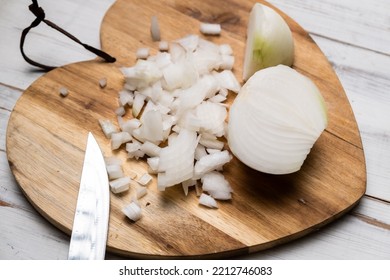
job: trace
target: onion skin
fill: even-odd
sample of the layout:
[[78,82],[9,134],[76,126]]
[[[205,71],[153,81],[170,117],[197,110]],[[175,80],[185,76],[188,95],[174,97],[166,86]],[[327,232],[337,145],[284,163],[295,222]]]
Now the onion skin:
[[230,109],[228,128],[228,143],[231,151],[241,162],[254,169],[265,173],[276,174],[286,174],[298,171],[301,167],[312,147],[327,125],[327,114],[325,102],[319,90],[312,81],[292,68],[282,65],[259,70],[245,83],[233,103]]

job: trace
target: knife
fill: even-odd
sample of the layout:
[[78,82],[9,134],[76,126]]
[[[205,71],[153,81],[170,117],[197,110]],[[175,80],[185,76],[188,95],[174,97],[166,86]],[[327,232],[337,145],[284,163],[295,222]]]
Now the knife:
[[109,201],[110,197],[109,188],[109,183],[104,158],[97,142],[90,131],[88,137],[80,184],[72,231],[69,250],[68,259],[73,260],[104,260],[105,254],[108,230],[109,210]]

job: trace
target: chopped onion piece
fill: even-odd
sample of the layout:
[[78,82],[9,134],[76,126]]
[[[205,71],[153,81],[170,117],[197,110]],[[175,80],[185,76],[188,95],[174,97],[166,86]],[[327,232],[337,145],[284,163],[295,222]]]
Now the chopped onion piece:
[[123,90],[119,92],[119,98],[120,106],[124,106],[127,105],[132,106],[134,98],[134,97],[133,93],[127,90]]
[[139,204],[133,201],[134,202],[132,202],[122,209],[122,212],[131,220],[135,222],[141,218],[141,214],[142,212],[140,207]]
[[110,188],[112,192],[116,194],[121,193],[128,190],[131,182],[131,178],[129,177],[123,177],[110,181]]
[[132,140],[132,136],[127,132],[117,132],[111,134],[111,149],[114,150],[118,149],[121,145],[128,142]]
[[184,192],[186,196],[188,195],[189,187],[196,186],[197,182],[196,180],[190,179],[182,182],[182,187]]
[[118,116],[124,116],[126,112],[124,107],[122,106],[118,107],[115,111],[115,114]]
[[223,71],[218,73],[214,72],[214,74],[221,87],[225,88],[232,91],[236,93],[238,93],[241,87],[238,81],[235,76],[231,70],[225,70]]
[[151,171],[153,172],[150,172],[156,174],[158,169],[159,161],[159,157],[149,157],[148,159],[147,157],[147,162],[149,166]]
[[205,23],[201,23],[200,26],[200,30],[203,34],[210,35],[220,35],[221,31],[221,25],[219,24]]
[[119,178],[124,177],[123,171],[121,165],[117,164],[111,164],[106,166],[107,172],[110,180],[118,179]]
[[68,89],[65,87],[61,87],[59,90],[60,95],[64,97],[66,97],[69,93]]
[[221,55],[233,55],[233,51],[230,45],[228,44],[223,44],[219,46],[219,51]]
[[198,161],[196,163],[194,169],[194,176],[196,179],[200,178],[205,174],[213,170],[216,170],[224,165],[224,164],[229,162],[232,158],[232,157],[227,150],[215,153],[204,156]]
[[147,155],[150,157],[155,157],[159,156],[161,149],[159,146],[151,142],[147,141],[146,141],[141,145],[140,150],[141,150]]
[[103,120],[99,120],[99,123],[101,127],[104,134],[105,134],[106,138],[110,139],[112,134],[118,132],[118,131],[115,125],[109,120],[105,120],[107,119]]
[[202,186],[203,191],[207,192],[214,198],[220,200],[227,200],[231,199],[231,195],[232,189],[229,183],[220,172],[213,171],[206,174],[201,178]]
[[151,26],[150,30],[153,42],[154,41],[160,41],[161,37],[159,25],[157,16],[152,16],[151,19]]
[[140,140],[149,141],[153,143],[160,143],[163,139],[163,123],[161,113],[158,111],[151,110],[142,115],[143,116],[141,122],[142,122],[141,126],[137,129],[133,131],[133,136],[134,136]]
[[147,188],[142,186],[138,186],[136,189],[136,195],[137,199],[139,199],[143,197],[147,194]]
[[137,59],[144,59],[148,58],[149,54],[149,48],[145,48],[146,47],[142,48],[138,48],[136,52],[136,55]]
[[188,35],[180,39],[176,40],[187,52],[194,52],[198,46],[199,41],[199,37],[198,35],[190,34],[192,35]]
[[129,120],[128,120],[122,123],[121,125],[121,129],[123,132],[127,132],[131,134],[132,134],[134,130],[140,127],[141,123],[138,119],[134,118]]
[[163,190],[166,188],[180,183],[193,177],[194,161],[195,148],[196,148],[198,141],[196,133],[188,130],[182,129],[175,140],[166,147],[163,148],[160,153],[158,180],[158,189]]
[[234,62],[235,61],[234,56],[228,55],[222,55],[221,58],[221,63],[219,68],[225,70],[231,70],[233,68]]
[[151,181],[153,177],[150,174],[146,173],[142,175],[140,179],[139,178],[137,182],[142,185],[145,186]]
[[162,51],[168,51],[169,49],[169,43],[166,41],[160,41],[159,44],[159,50]]
[[[204,146],[200,143],[199,143],[196,148],[195,151],[195,159],[198,160],[204,156],[208,155],[207,154],[207,152]],[[202,139],[203,138],[200,138],[200,142]]]
[[106,78],[102,78],[99,80],[99,84],[100,88],[105,88],[107,84],[107,79]]
[[134,99],[132,109],[133,116],[136,117],[138,116],[142,109],[143,108],[146,97],[145,95],[138,93],[140,92],[135,92],[134,97]]
[[209,195],[202,193],[199,199],[199,204],[212,208],[218,208],[218,207],[217,203],[215,199]]

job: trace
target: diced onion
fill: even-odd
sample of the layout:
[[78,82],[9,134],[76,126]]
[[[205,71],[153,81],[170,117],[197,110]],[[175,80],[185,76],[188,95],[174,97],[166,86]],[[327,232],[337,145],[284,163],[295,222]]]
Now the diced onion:
[[65,87],[61,87],[59,91],[59,92],[61,96],[66,97],[69,93],[68,89]]
[[138,50],[137,48],[136,57],[139,59],[146,59],[149,55],[149,48],[139,48]]
[[150,27],[151,34],[153,41],[160,41],[161,37],[159,25],[157,16],[152,16],[151,19],[151,29]]
[[[160,52],[155,55],[137,54],[138,59],[134,66],[121,68],[125,81],[124,89],[119,93],[119,108],[117,112],[120,131],[130,135],[132,139],[126,138],[126,143],[119,136],[118,131],[109,132],[112,139],[113,148],[118,149],[125,143],[128,158],[133,159],[146,158],[148,165],[148,171],[136,181],[141,185],[147,185],[153,178],[152,174],[156,174],[158,189],[162,191],[171,186],[181,185],[186,196],[193,185],[197,196],[201,196],[201,189],[197,183],[199,179],[206,180],[206,194],[200,200],[210,207],[217,207],[215,200],[207,194],[212,194],[219,199],[231,199],[231,189],[227,187],[226,180],[219,179],[217,186],[221,185],[220,190],[214,191],[208,189],[210,172],[220,173],[223,165],[229,162],[232,158],[228,151],[224,150],[227,122],[227,107],[223,102],[227,99],[228,91],[239,92],[240,86],[232,71],[234,60],[232,48],[228,44],[218,45],[204,39],[197,35],[189,35],[164,45],[165,41],[159,41]],[[210,34],[220,34],[220,25],[203,25],[204,31]],[[137,190],[137,198],[141,197]],[[129,112],[131,118],[126,118]]]
[[152,176],[150,174],[146,173],[142,175],[137,181],[140,185],[146,186],[152,179]]
[[210,208],[218,208],[218,207],[217,203],[215,199],[209,195],[202,193],[200,196],[199,200],[199,204],[206,206]]
[[110,187],[112,192],[116,194],[121,193],[128,190],[130,185],[131,181],[130,177],[123,177],[110,181]]
[[219,24],[205,23],[201,23],[200,25],[200,29],[201,33],[209,35],[220,35],[221,31],[221,25]]
[[123,171],[121,165],[117,164],[109,164],[111,165],[107,165],[106,167],[109,178],[111,180],[123,177],[124,176]]
[[141,208],[138,203],[137,203],[133,201],[134,202],[132,202],[122,209],[122,212],[131,220],[135,222],[141,218],[142,211]]
[[99,84],[100,88],[105,88],[107,84],[107,78],[102,78],[99,80]]
[[106,137],[110,139],[112,134],[118,132],[118,131],[115,125],[109,120],[103,119],[105,120],[99,120],[100,125],[102,129],[102,130]]

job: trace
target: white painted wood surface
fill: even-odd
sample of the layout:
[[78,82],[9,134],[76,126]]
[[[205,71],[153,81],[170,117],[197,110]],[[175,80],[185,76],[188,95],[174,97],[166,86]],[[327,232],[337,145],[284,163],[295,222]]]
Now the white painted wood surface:
[[[293,1],[281,0],[270,0],[268,1],[288,14],[309,32],[331,62],[343,85],[353,108],[361,133],[365,152],[367,168],[367,192],[359,205],[344,217],[320,230],[296,241],[263,252],[241,257],[247,259],[390,259],[390,43],[390,0],[359,1],[347,0],[297,0]],[[13,107],[22,93],[32,82],[43,74],[25,63],[18,49],[21,30],[33,21],[33,16],[28,10],[29,0],[0,0],[0,202],[0,259],[66,259],[70,238],[54,227],[38,214],[24,197],[9,168],[6,155],[5,138],[7,123]],[[115,0],[91,0],[85,1],[67,0],[59,1],[39,0],[40,5],[45,9],[47,18],[51,19],[90,45],[99,46],[99,28],[104,13]],[[43,25],[35,29],[26,40],[26,52],[36,59],[49,64],[62,65],[77,61],[88,60],[95,57],[60,34]],[[108,260],[119,256],[107,255]]]

